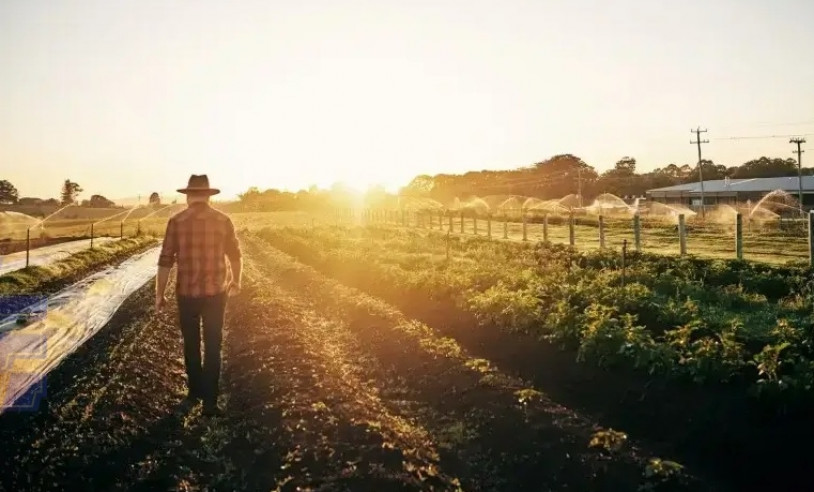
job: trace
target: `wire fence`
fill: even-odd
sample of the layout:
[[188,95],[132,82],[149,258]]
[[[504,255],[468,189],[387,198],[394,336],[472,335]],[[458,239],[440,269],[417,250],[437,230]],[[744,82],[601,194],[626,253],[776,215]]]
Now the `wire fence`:
[[[444,210],[336,209],[332,212],[278,211],[229,213],[236,227],[241,230],[272,226],[312,227],[317,225],[378,223],[401,227],[441,231],[453,234],[517,241],[546,241],[556,244],[565,244],[586,250],[609,249],[620,250],[625,240],[629,249],[668,255],[686,254],[711,258],[737,258],[775,264],[812,263],[809,223],[813,217],[759,222],[732,215],[731,221],[702,221],[697,217],[686,220],[651,216],[591,215],[569,215],[536,211],[509,210],[493,215],[475,210],[453,211]],[[163,236],[168,218],[184,208],[168,207],[159,211],[141,211],[101,220],[77,218],[66,219],[57,217],[32,222],[0,223],[0,256],[73,241],[87,240],[88,248],[99,238],[118,238],[144,235]]]
[[89,213],[87,217],[75,212],[71,218],[55,216],[38,217],[6,214],[0,218],[0,255],[5,255],[68,243],[87,240],[88,247],[92,247],[97,240],[103,239],[133,237],[144,235],[162,235],[168,219],[173,212],[169,208],[163,209],[148,209],[136,211],[125,209],[117,212],[109,217],[95,217]]
[[566,244],[586,250],[609,249],[620,250],[626,240],[629,249],[667,255],[692,255],[701,257],[741,259],[775,264],[812,263],[812,254],[809,238],[811,234],[809,224],[814,216],[759,222],[733,214],[730,221],[705,222],[696,217],[689,220],[683,216],[669,218],[641,216],[599,215],[567,215],[555,213],[508,211],[499,215],[490,215],[471,210],[462,211],[404,210],[365,210],[361,212],[346,211],[340,214],[341,220],[354,220],[364,223],[379,223],[411,228],[443,231],[454,234],[520,241],[547,241],[554,244]]

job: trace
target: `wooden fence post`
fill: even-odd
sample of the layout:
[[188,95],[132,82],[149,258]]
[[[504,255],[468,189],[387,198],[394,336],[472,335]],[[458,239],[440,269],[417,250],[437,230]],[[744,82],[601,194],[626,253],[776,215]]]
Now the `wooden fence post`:
[[686,255],[686,235],[685,214],[679,214],[678,219],[678,226],[680,249],[680,255]]
[[527,236],[527,220],[526,211],[522,209],[521,213],[522,217],[522,239],[523,241],[527,241],[528,237]]
[[543,239],[544,243],[549,241],[548,220],[548,213],[545,213],[543,217]]
[[808,231],[809,239],[808,237],[809,256],[810,266],[814,268],[814,213],[809,212],[808,217]]
[[569,215],[569,243],[571,247],[575,246],[575,221],[573,212],[572,211]]
[[30,246],[30,228],[31,227],[27,228],[26,247],[26,268],[30,267],[29,266]]
[[508,239],[508,218],[506,214],[504,214],[503,219],[503,239]]
[[638,213],[633,216],[634,247],[637,252],[641,251],[641,233],[640,228],[641,230],[640,217]]
[[621,283],[623,287],[625,286],[626,276],[626,268],[627,246],[627,239],[623,240],[621,261],[622,263],[621,267],[622,267]]
[[736,216],[735,244],[736,254],[736,259],[743,260],[743,241],[742,232],[743,234],[742,225],[742,217],[741,213],[737,213]]
[[605,247],[605,237],[604,218],[601,214],[598,217],[599,243],[600,249],[604,249]]

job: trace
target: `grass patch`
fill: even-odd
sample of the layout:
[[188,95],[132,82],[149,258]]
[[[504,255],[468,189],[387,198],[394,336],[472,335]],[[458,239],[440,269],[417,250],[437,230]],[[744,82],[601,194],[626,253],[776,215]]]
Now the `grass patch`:
[[67,258],[60,260],[48,265],[29,267],[0,276],[0,295],[17,294],[27,294],[43,290],[44,286],[51,285],[83,273],[89,270],[127,257],[157,243],[157,239],[150,237],[142,237],[138,238],[129,238],[109,242],[99,246],[76,253]]

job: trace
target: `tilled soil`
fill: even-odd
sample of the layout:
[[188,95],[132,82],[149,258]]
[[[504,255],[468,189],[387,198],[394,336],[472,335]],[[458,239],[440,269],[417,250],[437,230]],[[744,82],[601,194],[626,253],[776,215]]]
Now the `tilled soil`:
[[0,438],[2,442],[0,489],[9,490],[583,490],[632,491],[653,485],[655,490],[710,490],[687,475],[665,487],[643,474],[650,453],[630,441],[617,450],[589,448],[591,437],[602,426],[548,398],[544,390],[502,372],[490,360],[473,358],[454,340],[446,338],[387,303],[329,279],[250,236],[244,238],[246,273],[244,292],[229,301],[224,345],[222,417],[202,418],[199,406],[186,413],[176,412],[186,389],[180,338],[174,305],[156,316],[152,309],[152,285],[147,285],[130,298],[110,324],[48,375],[48,399],[38,412],[0,414]]

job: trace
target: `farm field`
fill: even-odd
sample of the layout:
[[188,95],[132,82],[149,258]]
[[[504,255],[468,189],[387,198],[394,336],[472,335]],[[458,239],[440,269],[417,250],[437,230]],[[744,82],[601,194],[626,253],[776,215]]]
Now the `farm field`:
[[[792,451],[814,435],[810,422],[810,275],[802,268],[629,253],[623,276],[618,252],[574,251],[562,246],[452,235],[448,261],[446,233],[386,225],[361,226],[341,217],[290,213],[232,214],[245,254],[244,291],[229,303],[224,341],[223,417],[207,419],[196,409],[186,415],[177,412],[185,380],[175,305],[157,315],[152,308],[153,286],[148,272],[115,313],[47,373],[47,396],[37,412],[7,411],[0,415],[0,437],[5,444],[0,490],[88,489],[171,490],[748,490],[752,487],[808,483],[805,457]],[[27,294],[47,286],[52,293],[155,245],[145,236],[113,259],[87,261],[80,275],[60,266],[23,284],[0,275],[5,294]]]
[[[795,452],[813,433],[808,417],[811,410],[811,275],[807,269],[771,267],[737,261],[672,259],[657,255],[630,255],[623,274],[619,254],[611,251],[579,253],[557,245],[535,245],[451,237],[450,260],[446,261],[446,234],[380,227],[354,229],[266,231],[262,234],[271,244],[334,277],[389,300],[420,319],[433,320],[463,339],[474,352],[534,381],[547,392],[614,425],[653,439],[678,457],[716,476],[739,480],[740,491],[752,483],[775,480],[780,470],[793,483],[807,466]],[[748,463],[756,464],[754,469],[742,469]]]
[[[62,242],[58,244],[31,249],[29,253],[29,266],[42,266],[67,257],[76,252],[89,248],[90,240],[76,240]],[[26,251],[20,251],[4,255],[0,255],[0,275],[24,268],[26,267]],[[96,245],[101,245],[114,239],[109,237],[102,237],[95,240]]]

